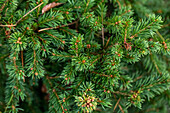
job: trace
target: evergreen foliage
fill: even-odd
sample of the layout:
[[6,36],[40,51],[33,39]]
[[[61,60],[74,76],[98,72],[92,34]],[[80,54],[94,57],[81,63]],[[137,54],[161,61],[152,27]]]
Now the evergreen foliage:
[[103,113],[167,113],[170,109],[170,53],[170,1],[166,0],[76,0],[0,0],[0,113],[86,113],[84,112]]

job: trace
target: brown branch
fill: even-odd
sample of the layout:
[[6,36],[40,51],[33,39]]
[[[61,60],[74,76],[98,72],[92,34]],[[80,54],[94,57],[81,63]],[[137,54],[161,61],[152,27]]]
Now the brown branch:
[[150,54],[152,62],[154,63],[155,67],[160,75],[162,75],[162,73],[158,67],[158,66],[155,61],[155,59],[154,61],[151,55]]
[[84,13],[85,13],[89,4],[90,0],[88,0],[88,1],[86,5],[86,9],[85,7]]
[[93,61],[90,65],[91,65],[102,57],[101,55],[100,57],[99,57]]
[[124,43],[126,43],[127,31],[127,29],[125,29],[125,34],[124,39]]
[[62,55],[57,55],[53,53],[53,56],[66,57],[76,57],[74,56]]
[[26,16],[37,8],[41,6],[43,3],[43,2],[31,10],[22,17],[16,22],[16,25]]
[[36,51],[34,49],[34,68],[36,68],[36,63],[35,65],[36,61]]
[[74,36],[72,33],[64,29],[60,29],[63,30],[64,32],[68,32],[67,33]]
[[[53,89],[53,92],[56,96],[58,100],[60,100],[58,95],[55,89]],[[51,88],[52,88],[52,84],[51,81],[50,81],[48,76],[46,77],[49,83]],[[64,108],[60,101],[59,102],[61,107],[64,113]]]
[[110,37],[109,37],[105,46],[104,49],[106,48],[110,40]]
[[21,54],[22,66],[24,69],[24,62],[23,55],[23,51],[21,51]]
[[142,75],[138,77],[133,80],[133,82],[135,82],[143,77],[143,75]]
[[22,17],[13,25],[0,25],[2,27],[8,27],[15,26],[26,16],[37,8],[41,6],[43,3],[43,2],[31,10]]
[[114,108],[113,113],[117,107],[117,106],[119,103],[121,98],[119,98]]
[[59,78],[62,76],[57,76],[51,77],[47,76],[49,80],[50,79],[54,79]]
[[102,74],[92,71],[92,73],[97,74],[99,74],[100,76],[111,77],[108,75]]
[[6,0],[4,4],[2,6],[0,10],[1,12],[3,10],[6,4],[9,0]]
[[160,28],[164,28],[170,26],[170,23],[164,25]]
[[159,32],[160,31],[156,31],[157,35],[160,37],[163,42],[165,41],[163,37]]
[[122,113],[124,113],[124,112],[120,104],[118,105]]
[[16,24],[14,25],[0,25],[2,27],[11,27],[16,26]]
[[150,28],[150,26],[155,22],[153,22],[144,28],[140,30],[135,34],[130,37],[131,39],[135,37],[137,37],[137,35],[149,28]]
[[59,26],[55,27],[46,28],[38,30],[38,32],[41,32],[47,30],[53,29],[57,29],[63,27],[65,27],[76,23],[80,20],[79,19],[75,21],[66,25]]
[[[121,105],[118,103],[118,105],[122,113],[124,113],[123,109],[122,108]],[[113,95],[115,99],[117,100],[115,95]],[[120,99],[120,98],[119,98]],[[119,100],[120,101],[120,100]]]
[[[58,95],[55,89],[53,89],[53,91],[56,96],[58,100],[60,100]],[[61,107],[63,111],[63,113],[64,113],[64,108],[60,101],[59,102]]]
[[127,96],[129,96],[129,94],[120,92],[118,91],[112,92],[114,94],[119,94]]
[[104,49],[104,31],[103,18],[103,11],[101,12],[102,14],[101,13],[102,21],[102,35],[103,47]]
[[121,5],[119,1],[120,0],[116,0],[116,2],[117,2],[119,6],[119,10],[121,10]]

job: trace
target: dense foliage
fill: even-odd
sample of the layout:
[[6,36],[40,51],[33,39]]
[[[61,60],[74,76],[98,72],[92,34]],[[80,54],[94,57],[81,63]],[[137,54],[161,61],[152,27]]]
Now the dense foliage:
[[170,18],[170,1],[166,0],[0,0],[0,113],[86,113],[84,112],[103,113],[168,113],[170,102]]

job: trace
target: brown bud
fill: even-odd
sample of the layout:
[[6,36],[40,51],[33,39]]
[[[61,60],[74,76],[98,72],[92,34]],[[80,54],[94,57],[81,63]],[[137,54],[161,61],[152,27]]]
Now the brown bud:
[[53,89],[53,92],[55,92],[55,89]]
[[36,71],[35,73],[36,77],[38,74]]
[[65,41],[62,41],[63,44],[65,44]]
[[89,44],[87,44],[87,48],[91,48],[91,45]]
[[19,36],[18,40],[20,41],[21,39]]
[[82,63],[85,63],[87,61],[83,60]]
[[17,90],[20,92],[21,92],[21,89]]
[[12,109],[15,109],[15,107],[16,106],[12,105]]

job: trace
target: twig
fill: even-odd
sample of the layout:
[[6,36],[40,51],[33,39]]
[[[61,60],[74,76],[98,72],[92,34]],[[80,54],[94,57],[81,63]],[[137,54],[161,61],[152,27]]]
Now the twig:
[[56,27],[46,28],[38,30],[38,32],[41,32],[47,30],[53,29],[57,29],[61,27],[65,27],[76,23],[79,21],[77,20],[73,22],[66,25],[58,26]]
[[122,113],[124,113],[124,112],[120,104],[118,105]]
[[[59,97],[55,89],[53,89],[53,92],[57,98],[64,113],[64,108],[60,101]],[[46,77],[49,83],[51,88],[52,88],[52,84],[51,81],[50,81],[48,76]]]
[[124,43],[126,43],[127,31],[127,29],[125,29],[125,34],[124,39]]
[[16,22],[16,25],[26,16],[34,10],[39,7],[43,4],[43,2],[31,10],[22,17]]
[[116,0],[117,4],[118,2],[119,8],[120,9],[121,9],[121,5],[119,1],[120,0]]
[[135,82],[143,77],[143,75],[142,75],[140,76],[139,76],[132,81]]
[[103,22],[103,9],[102,11],[102,16],[101,14],[102,18],[102,34],[103,46],[104,48],[104,29],[103,25],[104,27]]
[[8,27],[15,26],[26,16],[37,8],[41,6],[43,3],[43,2],[31,10],[22,17],[13,25],[0,25],[2,27]]
[[103,56],[101,56],[99,57],[93,61],[90,65],[90,66],[95,62],[101,58]]
[[102,74],[92,71],[91,72],[95,74],[99,74],[100,76],[111,77],[108,75]]
[[116,94],[120,94],[125,96],[129,96],[129,94],[117,91],[111,93]]
[[[123,109],[122,108],[121,105],[118,103],[118,105],[122,113],[124,113]],[[117,100],[115,95],[113,95],[115,99]],[[120,98],[119,98],[120,99]],[[119,100],[120,101],[120,100]]]
[[64,108],[60,101],[59,97],[55,89],[53,89],[53,91],[57,98],[63,111],[64,113]]
[[6,113],[7,109],[7,108],[12,100],[12,99],[14,95],[12,94],[10,99],[9,102],[8,102],[6,107],[4,113]]
[[9,0],[6,0],[4,4],[2,6],[0,10],[1,12],[3,10],[6,4]]
[[23,55],[23,51],[21,51],[21,54],[22,66],[24,69],[24,64]]
[[114,112],[117,107],[117,106],[119,103],[121,98],[120,97],[116,104],[113,111]]
[[109,43],[110,39],[110,37],[109,37],[106,44],[104,48],[106,48]]
[[85,7],[84,13],[85,13],[89,4],[90,0],[88,0],[88,1],[86,5],[86,9]]
[[65,57],[74,57],[76,56],[72,56],[64,55],[58,55],[54,54],[54,56]]
[[16,24],[14,25],[0,25],[2,27],[11,27],[16,26]]
[[150,55],[151,59],[154,64],[156,69],[161,76],[162,74],[162,73],[159,68],[155,61],[156,60],[154,60],[152,55]]
[[163,42],[164,40],[164,39],[162,35],[157,31],[156,30],[157,35],[162,39]]
[[160,28],[164,28],[170,26],[170,23],[164,25]]

